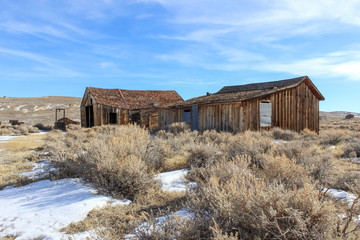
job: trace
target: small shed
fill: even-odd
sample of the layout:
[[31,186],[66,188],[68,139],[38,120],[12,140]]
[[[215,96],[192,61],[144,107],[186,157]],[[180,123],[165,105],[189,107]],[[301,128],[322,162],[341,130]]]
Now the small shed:
[[184,101],[183,100],[176,91],[131,90],[117,89],[106,89],[90,87],[87,87],[84,94],[81,104],[81,127],[88,127],[99,126],[109,124],[115,124],[119,125],[124,124],[135,123],[141,126],[151,129],[155,129],[159,127],[158,116],[159,110],[167,108],[169,104],[173,104]]
[[304,129],[309,129],[319,133],[319,101],[324,100],[323,96],[310,79],[306,76],[301,77],[276,81],[224,87],[215,94],[207,94],[203,96],[194,98],[178,103],[174,104],[168,109],[163,109],[160,113],[160,126],[163,127],[174,122],[187,122],[191,125],[193,130],[199,130],[201,131],[213,129],[220,131],[240,132],[248,130],[257,131],[277,127],[299,132]]

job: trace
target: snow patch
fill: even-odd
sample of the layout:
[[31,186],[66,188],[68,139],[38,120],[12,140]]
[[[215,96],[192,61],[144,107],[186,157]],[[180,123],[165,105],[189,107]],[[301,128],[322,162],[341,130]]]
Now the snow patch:
[[42,161],[35,163],[33,168],[32,171],[26,172],[21,173],[21,175],[27,177],[31,179],[35,179],[44,178],[49,176],[49,173],[56,171],[56,169],[51,167],[51,164],[49,160],[44,159]]
[[[26,186],[14,188],[9,186],[0,192],[0,229],[4,229],[0,233],[0,238],[9,235],[20,235],[15,239],[32,239],[40,236],[43,239],[59,239],[69,237],[64,233],[59,232],[60,229],[67,226],[72,222],[76,222],[85,218],[90,210],[94,208],[103,206],[107,203],[112,202],[116,204],[130,204],[129,200],[122,201],[100,195],[96,195],[96,190],[89,185],[84,183],[81,179],[64,179],[55,181],[45,180],[33,183]],[[83,235],[82,239],[87,238]]]
[[192,214],[188,211],[184,209],[183,209],[165,216],[160,217],[156,218],[154,223],[153,224],[149,226],[149,222],[145,222],[140,225],[134,229],[133,233],[125,235],[125,238],[126,240],[130,240],[137,239],[135,233],[139,231],[146,231],[150,229],[159,228],[161,228],[161,223],[167,219],[174,217],[187,218],[193,218],[193,214]]
[[0,136],[0,144],[2,142],[6,142],[18,137],[20,136]]
[[[161,185],[162,190],[165,191],[185,191],[187,190],[187,186],[185,183],[185,175],[187,175],[188,171],[187,169],[181,169],[183,170],[179,170],[161,173],[156,175],[154,179],[158,180]],[[194,184],[196,183],[190,183],[190,186]]]
[[356,158],[358,157],[354,158],[343,158],[340,160],[349,161],[355,163],[360,164],[360,158]]
[[27,106],[25,105],[20,105],[22,106],[18,106],[16,109],[16,111],[20,111],[21,108]]
[[335,199],[339,201],[343,201],[350,205],[353,203],[354,199],[356,199],[356,195],[351,193],[346,192],[346,191],[335,189],[325,189],[323,190],[328,192],[327,193]]

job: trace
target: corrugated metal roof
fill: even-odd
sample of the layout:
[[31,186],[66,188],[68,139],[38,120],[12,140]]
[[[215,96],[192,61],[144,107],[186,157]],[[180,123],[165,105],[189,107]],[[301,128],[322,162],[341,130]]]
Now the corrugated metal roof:
[[119,108],[128,109],[147,109],[157,107],[163,107],[183,101],[182,97],[175,91],[171,90],[170,91],[140,90],[109,89],[96,88],[92,87],[87,87],[87,88],[95,100],[97,104],[100,104]]

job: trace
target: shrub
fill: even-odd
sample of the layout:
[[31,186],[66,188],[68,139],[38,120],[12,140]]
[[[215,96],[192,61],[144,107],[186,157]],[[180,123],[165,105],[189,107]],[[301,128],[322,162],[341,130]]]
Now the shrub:
[[180,216],[175,213],[167,215],[158,219],[153,216],[148,214],[145,223],[141,224],[134,232],[136,239],[146,239],[150,240],[163,239],[192,240],[199,239],[199,231],[197,228],[198,224],[196,224],[192,218],[187,216]]
[[50,147],[53,153],[53,159],[58,161],[59,171],[57,177],[81,177],[92,183],[103,192],[116,196],[134,199],[137,195],[145,193],[156,185],[153,179],[153,174],[143,161],[150,139],[149,133],[137,126],[103,126],[105,127],[95,128],[91,131],[83,130],[68,131],[64,138],[61,142],[55,140]]
[[320,139],[320,144],[325,145],[337,145],[341,143],[341,142],[345,142],[349,137],[351,132],[339,129],[332,129],[330,130],[325,130],[320,132],[321,140]]
[[286,141],[291,141],[297,139],[299,137],[298,133],[297,133],[293,131],[280,129],[281,128],[273,128],[271,131],[274,139],[278,139]]
[[247,132],[240,134],[235,135],[233,139],[229,145],[228,143],[227,152],[227,159],[231,159],[239,155],[246,156],[250,159],[250,165],[255,166],[262,167],[263,163],[262,162],[262,158],[264,154],[270,153],[273,145],[270,139],[266,136],[265,136],[258,132],[251,132],[247,131]]
[[291,160],[284,156],[278,156],[272,157],[268,155],[263,157],[264,165],[264,169],[260,172],[264,178],[268,182],[278,182],[284,184],[284,186],[293,189],[299,188],[303,187],[311,182],[308,176],[308,172],[300,165],[297,165],[295,160]]
[[42,123],[38,123],[32,126],[35,127],[42,131],[49,131],[53,129],[53,126],[49,125],[46,125]]
[[[187,131],[177,134],[159,132],[153,137],[147,147],[145,156],[144,160],[149,167],[157,171],[171,170],[170,164],[172,165],[174,170],[182,166],[186,167],[188,157],[190,149],[196,145],[195,141],[199,133],[195,131]],[[177,164],[174,160],[179,159],[181,163]]]
[[343,144],[342,148],[344,152],[343,156],[341,157],[349,158],[360,157],[360,139],[357,137],[352,137],[352,138],[347,141],[347,142]]
[[213,144],[199,144],[195,146],[190,150],[190,154],[188,160],[189,168],[198,168],[209,167],[214,164],[220,159],[224,157],[224,155],[220,150],[217,145]]
[[[215,222],[220,230],[225,234],[238,234],[239,238],[249,239],[326,239],[334,234],[338,218],[335,212],[334,205],[330,202],[319,198],[319,192],[311,184],[305,184],[303,188],[295,189],[289,189],[280,183],[269,183],[258,177],[249,169],[243,169],[235,173],[228,176],[226,182],[215,174],[210,176],[208,181],[198,181],[199,188],[192,194],[188,207],[195,216],[195,220],[207,225],[201,237],[208,238],[212,234],[208,229],[215,228]],[[229,169],[233,167],[233,163],[225,162],[215,168]]]
[[165,130],[170,133],[175,134],[179,134],[190,130],[190,127],[188,123],[182,122],[177,122],[170,124]]

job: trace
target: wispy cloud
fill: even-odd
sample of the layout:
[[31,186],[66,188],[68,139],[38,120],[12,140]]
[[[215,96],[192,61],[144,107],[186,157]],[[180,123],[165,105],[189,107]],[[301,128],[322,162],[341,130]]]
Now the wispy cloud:
[[275,72],[286,72],[298,75],[309,75],[317,77],[341,78],[347,80],[360,81],[360,51],[341,51],[337,52],[333,52],[319,57],[298,59],[297,61],[293,61],[281,62],[280,61],[266,62],[260,64],[253,69],[257,70]]
[[[29,68],[27,74],[34,74],[35,71],[38,74],[52,74],[52,76],[73,77],[79,76],[83,75],[83,74],[66,67],[62,66],[58,60],[52,59],[35,53],[5,48],[0,47],[0,55],[3,54],[19,57],[30,60],[34,62],[39,63],[39,65],[35,65],[35,67]],[[28,72],[32,70],[32,73]]]

